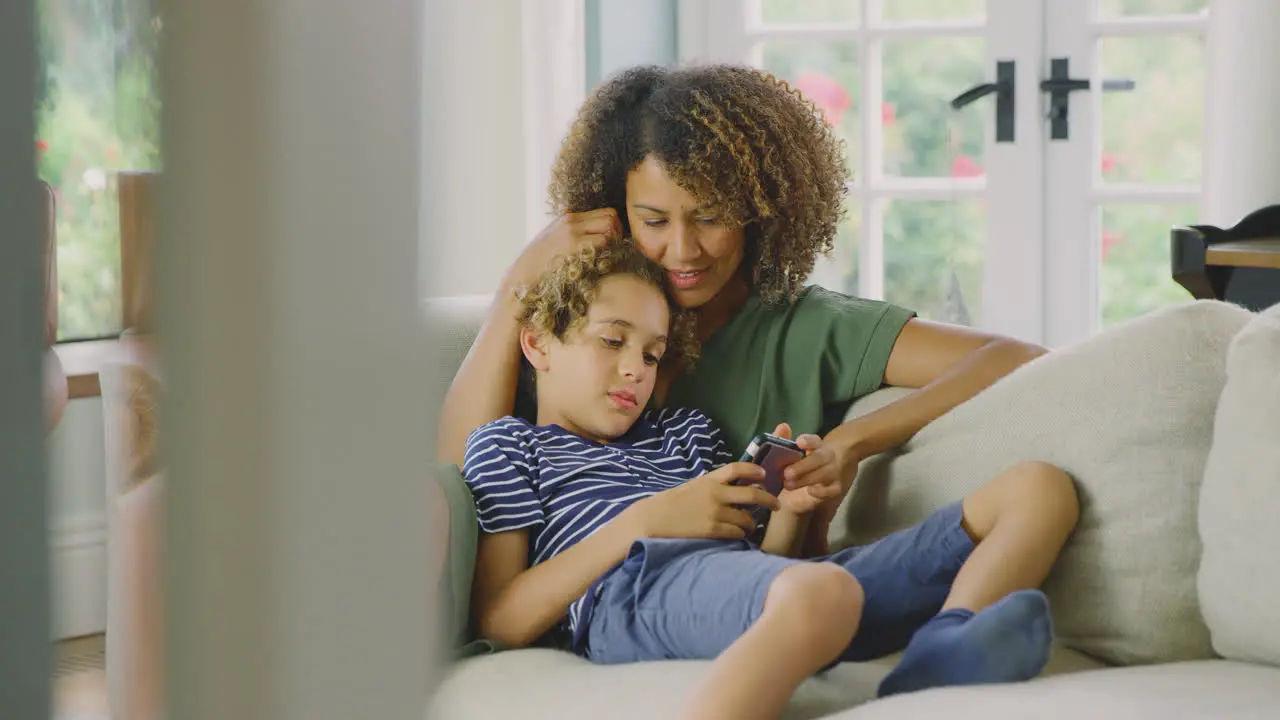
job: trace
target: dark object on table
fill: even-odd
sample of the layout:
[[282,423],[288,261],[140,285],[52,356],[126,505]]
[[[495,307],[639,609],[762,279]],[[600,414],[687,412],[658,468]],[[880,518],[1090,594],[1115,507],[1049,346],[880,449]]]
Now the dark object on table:
[[1195,298],[1225,300],[1254,311],[1260,311],[1280,302],[1280,205],[1272,205],[1252,212],[1230,228],[1201,225],[1173,228],[1171,235],[1172,277]]

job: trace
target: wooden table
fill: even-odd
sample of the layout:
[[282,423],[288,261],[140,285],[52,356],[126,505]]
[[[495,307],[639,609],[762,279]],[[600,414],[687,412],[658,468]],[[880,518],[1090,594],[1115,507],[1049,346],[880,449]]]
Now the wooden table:
[[1171,233],[1171,264],[1172,278],[1195,298],[1227,301],[1257,312],[1280,302],[1280,203],[1255,210],[1228,229],[1204,225],[1174,227]]
[[1207,265],[1217,266],[1280,269],[1280,238],[1259,239],[1230,241],[1213,245],[1206,248],[1205,261]]

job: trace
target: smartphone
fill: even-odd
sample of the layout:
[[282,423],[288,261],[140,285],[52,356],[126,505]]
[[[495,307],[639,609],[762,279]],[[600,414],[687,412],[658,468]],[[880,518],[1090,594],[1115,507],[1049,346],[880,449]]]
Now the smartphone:
[[804,451],[793,441],[768,433],[761,433],[754,438],[748,446],[740,459],[741,462],[749,462],[759,465],[765,469],[766,473],[763,486],[766,491],[776,496],[784,489],[782,472],[785,468],[804,457]]

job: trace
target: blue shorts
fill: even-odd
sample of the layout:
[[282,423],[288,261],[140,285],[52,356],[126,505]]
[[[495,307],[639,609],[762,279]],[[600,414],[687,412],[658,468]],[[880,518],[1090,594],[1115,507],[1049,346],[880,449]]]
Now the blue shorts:
[[585,635],[584,654],[594,662],[607,664],[669,659],[713,659],[743,634],[762,612],[769,586],[783,569],[802,562],[832,562],[841,565],[862,584],[865,600],[858,631],[839,661],[867,661],[902,650],[916,630],[939,612],[961,567],[975,546],[961,524],[961,503],[942,508],[921,523],[866,546],[849,548],[825,557],[801,560],[770,555],[744,542],[667,539],[647,539],[634,543],[625,562],[604,578]]

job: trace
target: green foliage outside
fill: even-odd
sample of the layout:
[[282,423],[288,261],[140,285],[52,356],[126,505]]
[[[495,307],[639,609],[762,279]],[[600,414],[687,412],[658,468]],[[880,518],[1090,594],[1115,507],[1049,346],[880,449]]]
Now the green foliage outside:
[[[1200,183],[1205,55],[1203,37],[1171,36],[1104,38],[1098,47],[1102,77],[1135,79],[1136,90],[1093,95],[1101,120],[1100,182],[1163,185]],[[989,79],[981,38],[934,37],[884,42],[881,57],[883,106],[876,115],[883,132],[882,172],[885,177],[965,178],[981,175],[986,128],[982,111],[951,111],[947,102],[964,89]],[[923,317],[978,324],[986,231],[984,202],[960,198],[954,201],[887,201],[878,207],[884,231],[884,283],[886,299],[919,311]],[[1169,227],[1195,221],[1195,206],[1106,205],[1099,210],[1093,240],[1098,246],[1101,323],[1105,326],[1190,297],[1169,277]],[[861,173],[862,138],[860,49],[855,41],[771,40],[760,49],[760,65],[796,84],[821,107],[847,144],[852,171]],[[861,12],[860,0],[762,0],[762,21],[769,23],[857,23]],[[882,0],[883,19],[897,21],[979,19],[985,14],[985,0]],[[1094,0],[1100,18],[1202,12],[1207,0]],[[841,290],[856,293],[858,289],[857,247],[862,218],[855,202],[840,235],[837,253]]]
[[58,198],[59,337],[64,340],[108,336],[121,330],[118,209],[114,173],[123,170],[159,170],[159,102],[155,68],[159,26],[150,0],[38,0],[42,91],[37,110],[37,147],[40,177],[53,185]]

